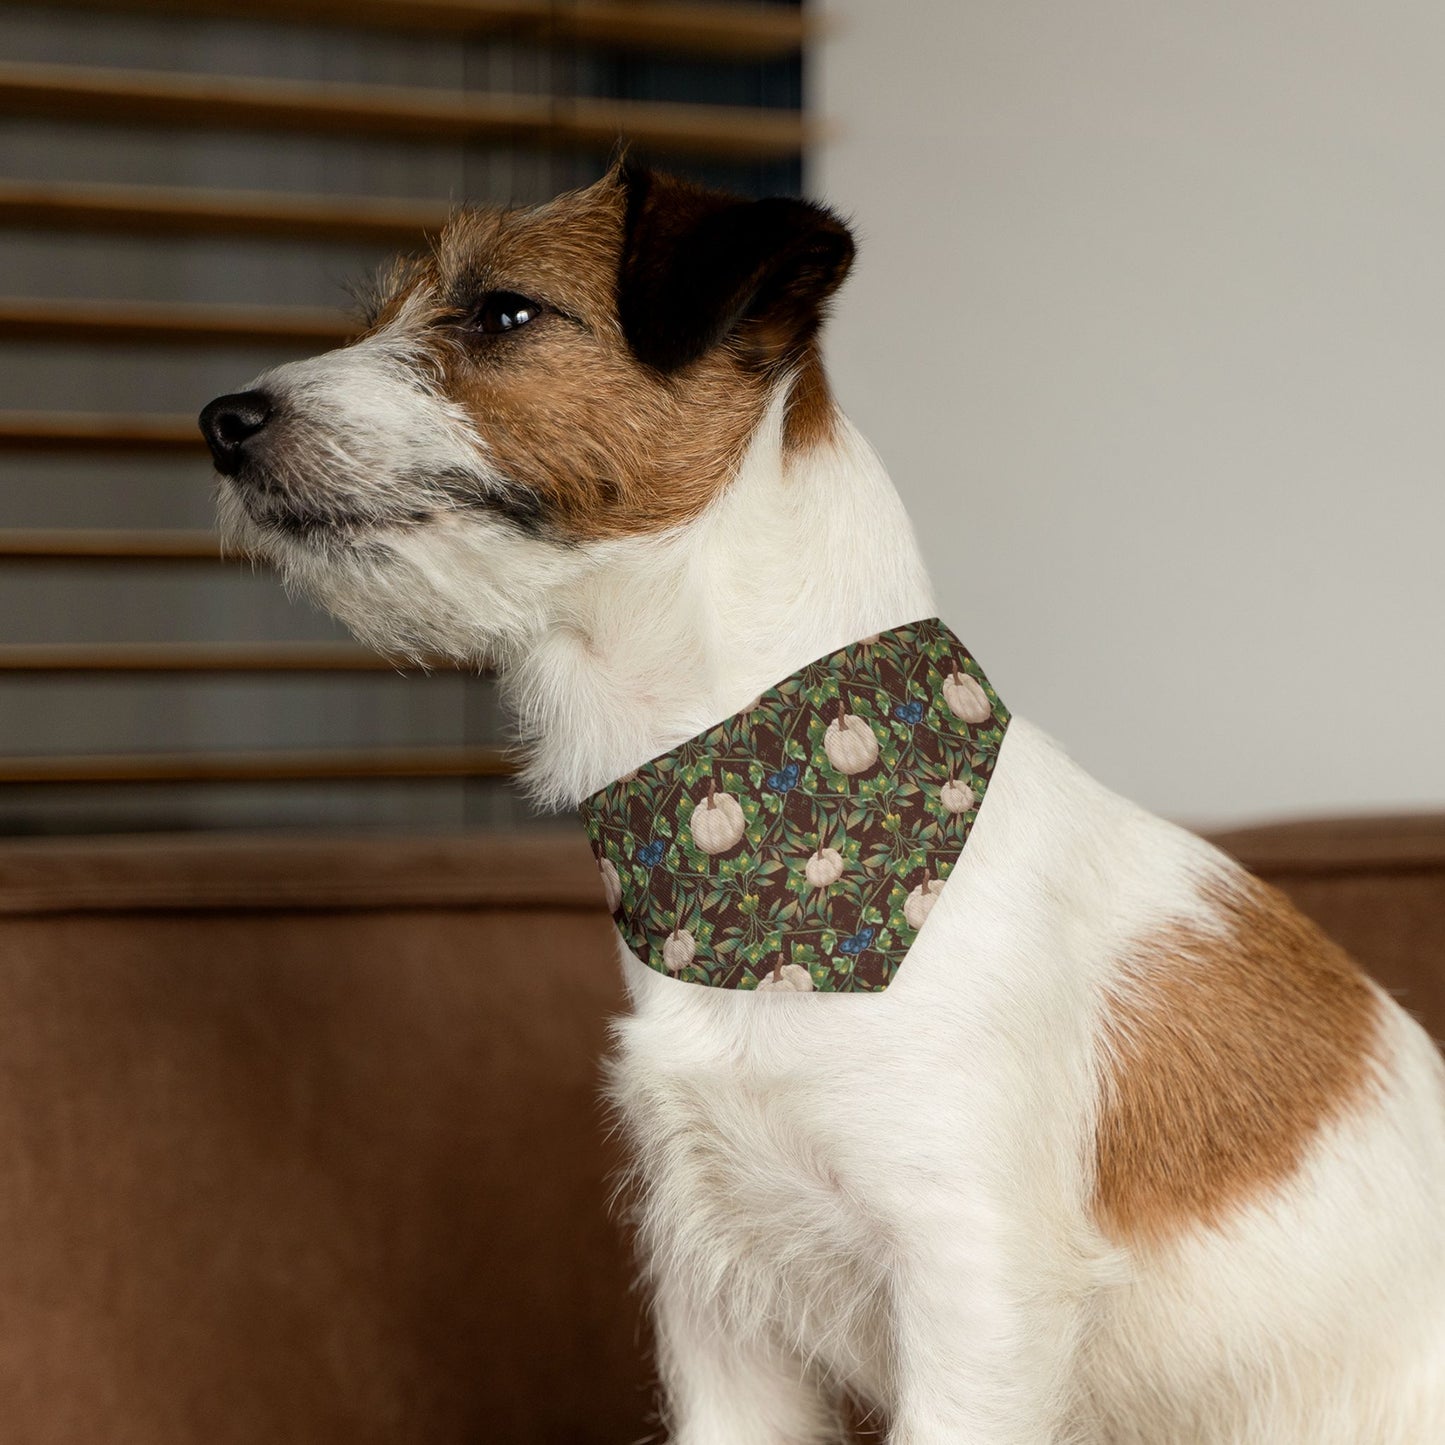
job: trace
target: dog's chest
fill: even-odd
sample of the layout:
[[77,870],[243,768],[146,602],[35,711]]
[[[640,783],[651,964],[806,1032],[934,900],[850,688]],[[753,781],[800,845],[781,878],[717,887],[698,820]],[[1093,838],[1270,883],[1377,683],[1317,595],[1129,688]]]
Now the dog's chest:
[[[886,1238],[868,1206],[870,1162],[850,1119],[849,1099],[857,1085],[842,1055],[813,1039],[800,1048],[795,1019],[745,1019],[735,1007],[708,1021],[705,1010],[687,1010],[695,1030],[690,1041],[674,1013],[652,1015],[645,1007],[619,1027],[620,1047],[613,1066],[613,1093],[632,1141],[648,1254],[666,1270],[697,1281],[733,1315],[781,1336],[802,1353],[849,1379],[882,1388]],[[776,1001],[744,998],[726,1002],[769,1006]]]

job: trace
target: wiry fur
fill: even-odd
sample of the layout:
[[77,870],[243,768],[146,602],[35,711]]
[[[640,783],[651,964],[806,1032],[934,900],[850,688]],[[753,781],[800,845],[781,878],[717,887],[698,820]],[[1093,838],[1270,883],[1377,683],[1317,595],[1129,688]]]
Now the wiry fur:
[[[647,1275],[654,1293],[667,1419],[676,1445],[803,1445],[837,1438],[837,1401],[845,1389],[879,1410],[896,1445],[1415,1445],[1445,1439],[1445,1070],[1421,1030],[1379,991],[1361,990],[1356,1058],[1284,1173],[1244,1168],[1218,1218],[1180,1208],[1145,1236],[1105,1227],[1098,1204],[1098,1141],[1115,1083],[1133,1066],[1110,1023],[1148,974],[1175,966],[1160,938],[1222,934],[1221,900],[1243,896],[1247,881],[1212,847],[1107,793],[1025,721],[1014,719],[970,843],[893,985],[883,995],[751,995],[681,984],[622,954],[634,1012],[619,1023],[611,1090],[633,1146]],[[784,444],[789,373],[775,375],[736,473],[699,513],[669,529],[578,538],[531,532],[485,507],[451,506],[406,479],[435,464],[504,490],[512,481],[490,469],[486,416],[459,415],[423,369],[412,374],[383,331],[379,340],[273,375],[266,384],[311,416],[294,486],[321,467],[360,525],[307,530],[273,525],[226,490],[228,527],[379,647],[496,661],[528,751],[528,785],[548,804],[568,804],[722,718],[804,663],[858,638],[934,612],[909,524],[875,455],[841,418],[810,448]],[[1223,1065],[1205,1049],[1197,1079]]]

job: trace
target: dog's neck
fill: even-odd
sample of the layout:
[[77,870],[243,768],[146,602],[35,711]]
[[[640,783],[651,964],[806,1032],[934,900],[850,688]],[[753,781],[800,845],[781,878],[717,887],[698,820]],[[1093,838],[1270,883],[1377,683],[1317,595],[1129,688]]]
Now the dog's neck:
[[528,756],[525,780],[540,802],[569,807],[635,767],[748,705],[757,695],[808,662],[869,634],[934,614],[931,590],[907,516],[877,455],[845,418],[838,416],[830,439],[795,455],[784,445],[781,398],[761,424],[735,479],[704,515],[674,535],[609,544],[586,575],[570,584],[552,609],[552,623],[504,669],[503,686],[519,720]]

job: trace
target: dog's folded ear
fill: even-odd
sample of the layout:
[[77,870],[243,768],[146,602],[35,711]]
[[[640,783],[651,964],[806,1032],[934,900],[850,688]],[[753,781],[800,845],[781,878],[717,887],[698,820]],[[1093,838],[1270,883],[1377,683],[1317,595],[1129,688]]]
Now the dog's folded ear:
[[618,284],[619,317],[628,343],[639,360],[665,374],[689,365],[732,336],[748,356],[760,364],[788,363],[799,355],[822,321],[827,300],[845,278],[855,252],[848,227],[827,208],[785,197],[751,201],[704,188],[624,162],[615,173],[626,197],[625,226]]

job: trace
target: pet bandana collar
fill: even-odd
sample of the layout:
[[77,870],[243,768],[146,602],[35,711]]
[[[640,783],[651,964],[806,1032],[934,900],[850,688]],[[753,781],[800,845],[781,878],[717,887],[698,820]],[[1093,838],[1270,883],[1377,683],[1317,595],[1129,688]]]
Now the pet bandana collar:
[[882,991],[890,984],[964,847],[988,786],[1010,717],[973,658],[936,618],[872,636],[807,665],[763,694],[752,705],[592,795],[580,809],[603,880],[608,904],[624,940],[646,965],[686,982],[742,990]]

